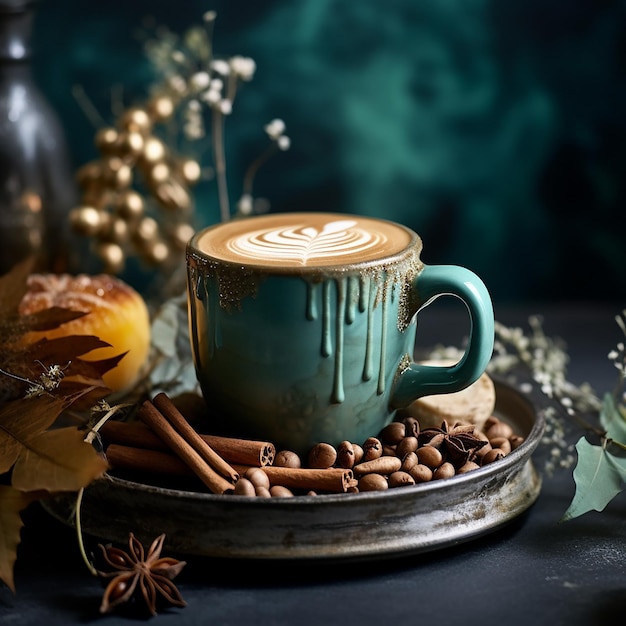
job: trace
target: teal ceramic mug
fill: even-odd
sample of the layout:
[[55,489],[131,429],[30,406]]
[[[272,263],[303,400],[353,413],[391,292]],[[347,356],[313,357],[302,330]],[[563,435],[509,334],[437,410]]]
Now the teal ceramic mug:
[[[376,218],[326,213],[284,213],[250,217],[214,225],[196,233],[186,247],[190,335],[194,362],[201,390],[215,420],[216,433],[271,441],[279,448],[305,453],[318,442],[337,444],[344,440],[360,443],[377,434],[393,417],[395,411],[421,396],[454,392],[471,385],[484,371],[493,352],[494,322],[491,300],[482,280],[464,267],[441,265],[426,266],[420,259],[422,244],[419,235],[402,225]],[[472,326],[465,355],[453,367],[423,366],[413,361],[418,312],[439,295],[457,295],[466,305]]]

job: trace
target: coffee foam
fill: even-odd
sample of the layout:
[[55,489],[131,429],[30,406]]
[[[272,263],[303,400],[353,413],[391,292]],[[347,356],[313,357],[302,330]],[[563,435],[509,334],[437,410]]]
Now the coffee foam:
[[383,259],[401,252],[411,244],[414,236],[408,229],[388,221],[365,217],[325,213],[286,213],[245,218],[217,225],[206,230],[194,238],[193,244],[203,253],[215,259],[258,266],[279,266],[299,268],[332,266],[338,264],[351,264]]

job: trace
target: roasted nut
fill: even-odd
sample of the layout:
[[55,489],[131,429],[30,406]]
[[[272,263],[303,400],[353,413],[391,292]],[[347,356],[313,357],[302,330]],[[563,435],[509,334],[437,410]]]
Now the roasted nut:
[[382,455],[383,447],[381,442],[378,438],[370,437],[364,443],[362,447],[363,449],[363,456],[362,461],[369,461],[378,458]]
[[308,457],[308,464],[310,468],[319,469],[326,469],[332,467],[335,463],[337,459],[337,450],[331,445],[327,443],[317,443],[310,451]]
[[411,436],[418,437],[420,430],[420,426],[418,421],[416,418],[407,416],[403,420],[405,427],[405,436]]
[[410,452],[415,452],[418,447],[418,441],[417,437],[413,436],[406,436],[397,444],[396,449],[396,453],[398,457],[403,458]]
[[433,477],[433,473],[432,469],[427,466],[423,464],[416,464],[409,472],[409,473],[416,483],[429,482]]
[[253,485],[255,489],[262,487],[269,489],[270,485],[270,480],[266,473],[260,468],[256,467],[252,467],[245,471],[244,478],[248,481]]
[[511,449],[511,444],[508,438],[500,437],[495,437],[489,440],[492,448],[497,448],[501,450],[506,454],[510,453]]
[[354,459],[355,464],[359,463],[362,461],[364,454],[363,448],[359,444],[353,443]]
[[345,440],[340,443],[337,448],[337,463],[339,467],[346,469],[352,469],[355,463],[355,455],[354,448],[353,444],[349,441]]
[[490,443],[487,441],[485,445],[480,448],[474,450],[472,457],[472,460],[475,460],[480,463],[486,454],[493,449]]
[[479,469],[480,466],[476,463],[472,461],[467,461],[465,464],[460,467],[457,471],[458,474],[463,474],[476,469]]
[[358,482],[358,487],[359,491],[380,491],[388,489],[388,483],[386,478],[379,474],[371,473],[373,474],[367,474],[361,477]]
[[494,448],[488,452],[483,456],[482,460],[482,464],[485,465],[504,458],[505,454],[502,450],[497,448]]
[[518,448],[524,441],[524,437],[523,437],[519,435],[512,435],[509,439],[511,445],[511,449],[514,450]]
[[503,437],[508,438],[514,434],[513,430],[511,426],[499,420],[498,420],[485,429],[486,436],[490,439],[497,437]]
[[270,490],[266,487],[258,487],[255,489],[256,495],[257,497],[268,498],[272,497],[271,496]]
[[484,424],[483,427],[483,431],[487,431],[490,427],[501,422],[500,421],[495,415],[492,415],[486,419]]
[[377,473],[383,475],[389,475],[392,473],[400,470],[402,462],[398,457],[392,456],[381,456],[381,457],[355,465],[353,469],[355,476],[361,476],[370,473]]
[[234,495],[251,496],[256,496],[255,487],[251,481],[244,477],[240,477],[235,485],[234,491]]
[[287,450],[282,450],[277,453],[274,460],[273,465],[275,466],[293,468],[301,468],[301,459],[295,452]]
[[392,446],[397,444],[405,437],[405,425],[401,422],[392,422],[381,430],[378,437],[383,444],[391,445]]
[[294,493],[286,487],[279,485],[274,485],[268,490],[272,498],[276,497],[280,498],[289,497],[294,497]]
[[454,476],[456,472],[454,466],[449,462],[445,462],[435,469],[433,473],[433,479],[439,479],[450,478]]
[[402,471],[408,472],[414,467],[418,464],[418,458],[415,452],[410,452],[401,458],[402,463],[401,468]]
[[427,445],[422,446],[415,451],[418,458],[419,463],[427,466],[432,469],[439,467],[443,461],[443,457],[441,452],[433,446]]
[[388,487],[391,488],[414,485],[415,481],[413,477],[408,473],[403,471],[397,471],[389,475],[388,481]]

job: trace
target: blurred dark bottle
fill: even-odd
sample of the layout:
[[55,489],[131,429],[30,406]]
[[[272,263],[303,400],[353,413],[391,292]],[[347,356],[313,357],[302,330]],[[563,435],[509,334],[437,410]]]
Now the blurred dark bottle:
[[72,270],[68,213],[76,203],[77,193],[64,133],[58,118],[48,102],[33,80],[31,66],[31,29],[37,2],[33,0],[0,0],[0,274],[4,274],[18,261],[32,255],[38,258],[37,270],[59,272]]

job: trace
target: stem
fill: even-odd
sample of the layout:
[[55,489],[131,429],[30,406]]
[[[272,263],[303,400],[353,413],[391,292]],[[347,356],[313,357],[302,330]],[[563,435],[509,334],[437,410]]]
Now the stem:
[[243,183],[243,194],[247,194],[252,195],[252,189],[255,176],[259,169],[278,149],[276,143],[273,142],[255,161],[251,163],[246,172]]
[[121,116],[125,110],[123,94],[124,96],[124,86],[118,82],[111,87],[111,111],[116,118]]
[[221,220],[224,222],[228,221],[230,217],[230,213],[227,184],[226,175],[226,168],[224,144],[223,131],[223,115],[218,109],[213,109],[212,120],[212,138],[216,175]]
[[[90,573],[95,576],[99,574],[87,556],[84,544],[81,519],[81,508],[84,491],[82,487],[77,494],[75,514],[75,525],[79,549],[80,554]],[[84,442],[92,444],[100,428],[118,411],[123,408],[133,406],[130,404],[119,404],[109,409],[106,413],[87,434],[84,440]]]
[[207,22],[204,22],[206,38],[206,49],[205,54],[202,55],[204,64],[208,67],[213,56],[213,49],[212,42],[213,44],[214,26],[215,20],[213,19]]
[[624,444],[618,441],[611,439],[607,439],[606,437],[604,438],[607,443],[607,445],[614,445],[621,449],[622,451],[626,451],[626,444]]
[[96,128],[100,128],[106,126],[106,122],[86,93],[84,89],[81,85],[73,85],[71,92],[82,111],[90,123]]
[[226,87],[225,97],[231,102],[231,105],[234,105],[234,102],[237,91],[238,83],[238,78],[231,72],[227,78]]
[[80,554],[87,568],[92,575],[97,576],[98,572],[88,558],[85,550],[82,532],[81,518],[80,513],[84,488],[81,488],[77,495],[75,517],[75,526],[76,528]]
[[2,374],[12,378],[19,381],[28,384],[32,385],[36,384],[32,381],[28,379],[12,373],[0,368],[0,374]]

